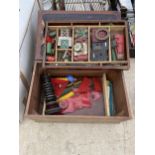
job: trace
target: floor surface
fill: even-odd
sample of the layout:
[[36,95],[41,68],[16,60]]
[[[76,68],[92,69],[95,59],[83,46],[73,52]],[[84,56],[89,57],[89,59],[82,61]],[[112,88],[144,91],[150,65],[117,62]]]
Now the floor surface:
[[[72,123],[74,124],[68,123],[40,123],[30,120],[25,120],[20,124],[19,129],[20,133],[19,134],[20,140],[19,138],[20,155],[134,155],[134,140],[135,134],[134,136],[135,123],[134,118],[132,120],[128,121],[118,124],[80,124]],[[128,93],[132,111],[134,117],[135,94],[135,59],[131,59],[131,67],[129,71],[124,71],[127,88]]]

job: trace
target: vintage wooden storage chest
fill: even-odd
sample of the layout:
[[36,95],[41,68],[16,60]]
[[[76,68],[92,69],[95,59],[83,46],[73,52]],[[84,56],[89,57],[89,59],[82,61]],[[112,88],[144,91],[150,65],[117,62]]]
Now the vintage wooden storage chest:
[[[124,69],[129,69],[129,56],[128,37],[127,22],[120,20],[72,20],[53,20],[51,19],[52,11],[40,11],[38,18],[38,25],[36,39],[36,48],[34,68],[25,113],[25,117],[40,121],[70,122],[119,122],[131,119],[131,113],[126,90],[123,72]],[[71,75],[77,79],[82,79],[86,77],[90,79],[96,78],[100,79],[102,89],[101,93],[103,97],[96,106],[89,108],[92,110],[82,110],[78,112],[59,114],[51,114],[53,115],[46,114],[45,110],[47,105],[42,98],[42,92],[41,77],[44,73],[53,78],[61,77],[63,78],[69,75]],[[107,81],[111,81],[113,90],[113,98],[115,109],[115,114],[110,116],[109,97],[109,92],[107,89]],[[52,41],[49,36],[54,36],[54,43],[50,44]],[[83,35],[80,37],[76,34]],[[123,52],[120,50],[123,49]]]

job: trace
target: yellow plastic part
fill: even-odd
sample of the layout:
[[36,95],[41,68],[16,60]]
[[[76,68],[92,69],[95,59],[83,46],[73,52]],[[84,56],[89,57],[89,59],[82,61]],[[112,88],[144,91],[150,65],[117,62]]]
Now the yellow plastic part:
[[68,79],[67,78],[59,77],[60,78],[55,78],[61,80],[68,81]]
[[69,98],[75,95],[73,91],[70,92],[63,96],[58,99],[57,102],[60,102]]

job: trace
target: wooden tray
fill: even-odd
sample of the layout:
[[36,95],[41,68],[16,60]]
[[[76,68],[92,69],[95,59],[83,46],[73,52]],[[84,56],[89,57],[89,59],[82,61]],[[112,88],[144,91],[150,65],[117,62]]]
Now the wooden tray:
[[[104,19],[98,20],[100,19],[94,20],[88,20],[90,19],[84,20],[85,19],[80,20],[74,19],[76,20],[60,20],[61,18],[60,19],[59,17],[57,21],[55,16],[59,15],[59,16],[63,14],[67,15],[65,16],[75,14],[75,13],[70,12],[64,13],[66,12],[56,12],[54,17],[53,14],[52,16],[53,11],[41,11],[40,13],[39,11],[38,24],[36,40],[36,43],[35,60],[39,61],[43,61],[43,67],[49,67],[47,66],[53,67],[57,66],[59,68],[74,68],[75,66],[78,68],[82,67],[85,68],[92,68],[113,69],[129,69],[129,64],[130,66],[129,59],[129,44],[128,35],[127,22],[122,20],[112,20],[109,18],[111,20],[102,20]],[[76,27],[84,27],[88,29],[88,61],[84,62],[74,62],[73,59],[69,62],[66,63],[57,61],[57,56],[56,61],[52,62],[47,62],[44,57],[44,52],[41,48],[42,44],[42,39],[47,36],[46,35],[47,31],[50,29],[55,29],[58,36],[58,32],[60,28],[64,27],[71,28],[73,33]],[[90,61],[90,57],[89,56],[91,51],[90,48],[90,29],[93,28],[107,28],[110,34],[109,40],[109,44],[108,59],[105,61]],[[112,61],[111,42],[111,35],[118,32],[119,33],[123,33],[125,37],[125,59],[121,60]],[[77,14],[83,16],[82,12],[77,12]],[[60,49],[55,48],[56,53],[56,57],[57,55],[57,51]],[[74,42],[74,34],[72,34],[72,39]],[[93,13],[96,14],[101,14],[101,12],[99,13]],[[109,15],[111,13],[105,13]]]
[[[38,62],[35,62],[32,78],[27,104],[25,114],[25,118],[28,118],[33,119],[37,121],[44,121],[65,122],[95,122],[93,123],[102,122],[119,122],[131,119],[131,115],[130,108],[128,101],[128,99],[123,74],[121,70],[116,70],[90,69],[76,69],[76,68],[68,70],[69,69],[48,68],[44,69],[42,68],[42,64]],[[74,75],[76,77],[80,76],[101,77],[103,81],[102,84],[104,100],[101,104],[100,108],[103,108],[103,115],[101,110],[99,113],[92,110],[92,116],[91,113],[88,115],[82,113],[77,115],[73,114],[65,115],[45,115],[43,111],[44,107],[40,112],[40,106],[41,102],[40,93],[40,75],[41,75],[43,71],[53,76],[64,76],[70,74]],[[105,87],[105,83],[106,79],[108,79],[113,82],[114,98],[115,105],[116,109],[116,115],[114,116],[109,116],[108,111],[108,107],[106,106],[107,100],[107,93]]]

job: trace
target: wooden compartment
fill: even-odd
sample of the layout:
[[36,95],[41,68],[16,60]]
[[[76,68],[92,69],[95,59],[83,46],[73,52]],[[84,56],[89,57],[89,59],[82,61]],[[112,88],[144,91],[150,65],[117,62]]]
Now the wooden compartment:
[[[127,60],[127,56],[128,57],[126,52],[124,52],[122,53],[124,54],[119,56],[119,52],[117,57],[117,51],[116,54],[116,58],[114,61],[113,57],[113,53],[112,55],[113,49],[117,50],[117,48],[119,48],[119,42],[121,41],[125,42],[123,44],[124,46],[122,48],[123,51],[126,51],[128,49],[128,45],[125,39],[126,31],[124,26],[117,26],[119,27],[115,26],[111,26],[113,27],[110,27],[110,40],[109,38],[111,46],[110,48],[111,54],[111,61],[114,62],[121,62]],[[117,39],[119,39],[116,43],[115,41],[115,46],[117,46],[117,47],[113,47],[113,39],[117,37],[121,37]]]
[[[126,91],[123,74],[122,71],[117,70],[113,70],[89,69],[78,69],[74,68],[69,70],[64,68],[63,69],[59,68],[42,68],[42,64],[38,62],[35,62],[32,78],[27,104],[25,114],[25,118],[30,118],[39,121],[44,121],[65,122],[104,122],[119,122],[127,120],[131,118],[131,114]],[[40,75],[44,72],[45,72],[53,76],[53,77],[58,76],[65,76],[69,74],[71,74],[75,76],[76,77],[81,77],[85,76],[92,77],[100,77],[102,78],[103,92],[104,99],[102,107],[104,112],[99,113],[86,115],[85,113],[74,115],[71,114],[67,115],[45,115],[43,112],[44,108],[44,104],[40,105],[42,100],[41,98],[41,94],[40,89],[41,91],[40,80]],[[107,110],[108,112],[107,106],[106,108],[107,97],[106,99],[107,93],[105,87],[105,82],[106,78],[112,81],[113,83],[113,89],[114,99],[116,110],[116,115],[114,116],[109,116]],[[92,113],[94,113],[93,110]]]

